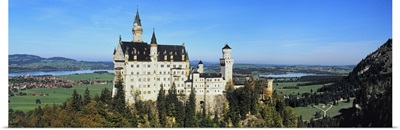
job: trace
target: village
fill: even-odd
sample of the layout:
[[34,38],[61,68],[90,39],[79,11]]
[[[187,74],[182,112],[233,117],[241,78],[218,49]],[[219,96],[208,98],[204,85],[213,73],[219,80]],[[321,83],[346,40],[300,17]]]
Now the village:
[[[12,77],[10,76],[8,80],[9,82],[8,90],[10,95],[13,96],[14,94],[15,93],[22,96],[24,95],[28,95],[27,93],[21,92],[28,89],[39,88],[64,88],[69,89],[73,87],[75,85],[86,85],[91,84],[89,85],[98,84],[107,84],[107,81],[91,80],[81,80],[79,81],[65,80],[64,77],[59,76],[47,75],[42,75],[36,76],[26,75],[24,76],[16,76]],[[45,96],[49,95],[44,92],[39,92],[35,93],[30,93],[31,96]]]

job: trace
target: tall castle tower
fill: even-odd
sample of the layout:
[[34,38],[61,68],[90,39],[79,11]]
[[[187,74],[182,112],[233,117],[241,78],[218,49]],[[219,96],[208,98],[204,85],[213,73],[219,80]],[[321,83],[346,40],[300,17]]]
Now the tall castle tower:
[[157,62],[158,53],[156,52],[158,52],[157,47],[157,45],[158,47],[156,38],[155,33],[153,28],[153,32],[150,45],[150,53],[151,61],[156,62]]
[[142,42],[142,37],[143,29],[141,23],[141,21],[139,15],[139,11],[137,10],[136,16],[134,22],[132,30],[133,36],[133,42]]
[[223,58],[220,58],[221,72],[222,76],[225,80],[226,81],[232,81],[233,69],[234,60],[231,57],[231,49],[227,44],[222,48]]

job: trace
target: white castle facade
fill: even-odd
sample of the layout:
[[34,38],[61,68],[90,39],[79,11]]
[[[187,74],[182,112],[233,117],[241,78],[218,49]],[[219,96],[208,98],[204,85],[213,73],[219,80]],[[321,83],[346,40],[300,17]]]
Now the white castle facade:
[[142,27],[139,13],[137,11],[132,30],[133,36],[133,41],[122,41],[121,36],[117,46],[113,53],[114,73],[114,78],[113,97],[116,93],[115,84],[118,80],[122,82],[127,103],[131,104],[135,102],[135,100],[149,100],[156,101],[161,86],[163,86],[164,90],[169,90],[173,84],[175,85],[178,93],[178,95],[185,95],[188,97],[192,88],[193,88],[196,95],[196,100],[197,104],[202,101],[207,100],[206,98],[212,99],[206,102],[211,103],[214,99],[212,97],[221,96],[225,90],[225,86],[227,83],[232,81],[233,67],[234,61],[231,56],[231,48],[226,44],[222,49],[223,56],[220,60],[221,69],[221,73],[204,73],[203,64],[200,60],[196,69],[192,69],[189,64],[189,56],[184,44],[182,45],[166,45],[158,44],[154,30],[152,36],[150,44],[142,41],[143,28]]

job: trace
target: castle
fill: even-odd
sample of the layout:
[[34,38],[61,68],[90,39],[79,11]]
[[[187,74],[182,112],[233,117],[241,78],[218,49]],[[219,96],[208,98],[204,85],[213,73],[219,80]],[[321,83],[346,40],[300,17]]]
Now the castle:
[[226,44],[222,49],[223,57],[220,59],[221,73],[204,73],[202,60],[198,64],[196,70],[189,66],[189,56],[184,44],[180,45],[166,45],[158,44],[154,30],[153,31],[150,45],[142,40],[143,29],[139,15],[139,11],[137,11],[132,30],[133,36],[133,41],[122,41],[120,36],[117,47],[114,51],[113,55],[114,71],[114,83],[112,96],[115,96],[116,92],[115,84],[118,80],[122,82],[125,93],[126,102],[130,104],[134,103],[137,100],[149,100],[156,101],[161,86],[163,86],[164,90],[169,90],[173,84],[175,86],[179,95],[186,95],[187,98],[192,88],[193,88],[196,95],[196,104],[203,103],[207,104],[209,109],[215,106],[214,100],[220,100],[225,89],[227,82],[232,82],[233,67],[234,61],[231,56],[231,48]]

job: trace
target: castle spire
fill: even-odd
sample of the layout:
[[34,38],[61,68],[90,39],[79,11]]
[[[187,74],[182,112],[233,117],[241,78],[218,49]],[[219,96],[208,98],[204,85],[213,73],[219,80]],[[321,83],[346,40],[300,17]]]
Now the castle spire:
[[140,18],[138,8],[137,11],[133,26],[132,30],[133,36],[133,42],[143,42],[142,39],[143,28],[142,27]]
[[135,17],[134,24],[136,23],[138,26],[142,26],[141,23],[141,22],[138,9],[137,7],[137,12]]
[[154,29],[153,27],[153,32],[151,42],[151,44],[157,44],[155,33]]

